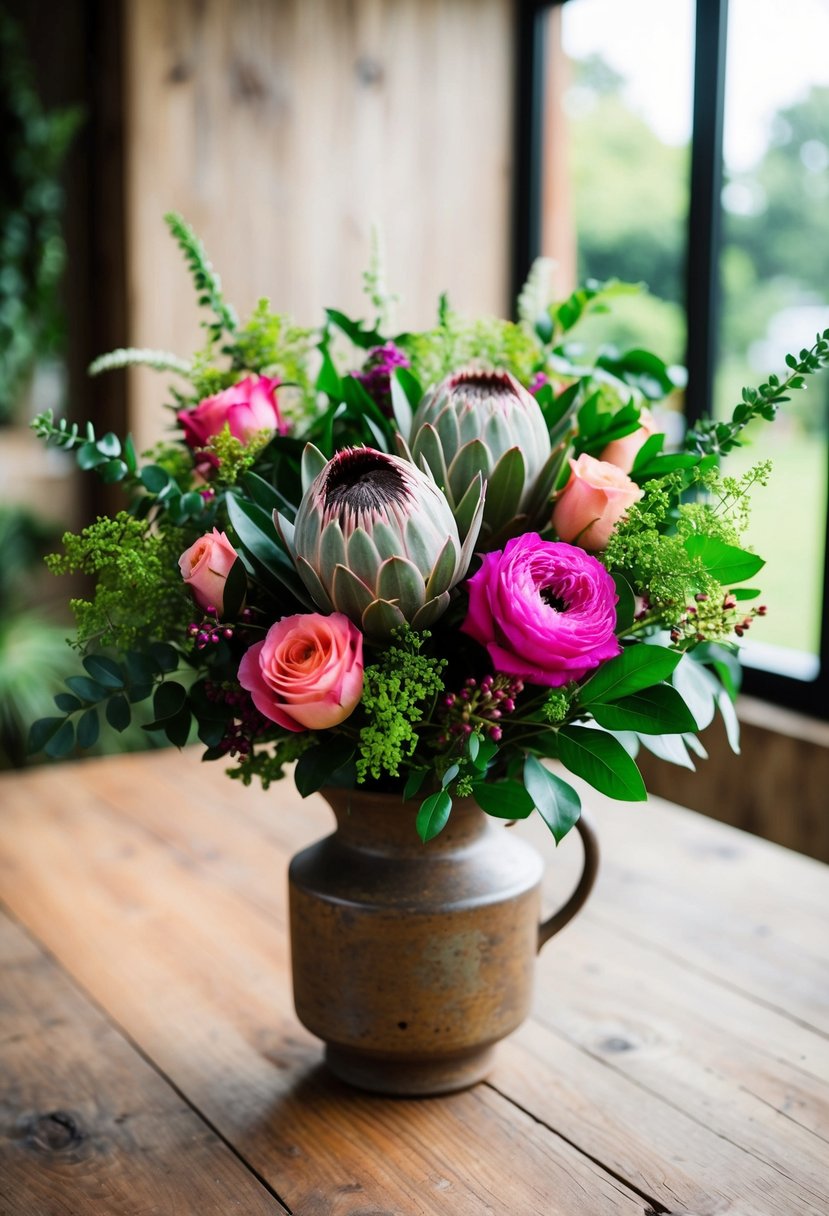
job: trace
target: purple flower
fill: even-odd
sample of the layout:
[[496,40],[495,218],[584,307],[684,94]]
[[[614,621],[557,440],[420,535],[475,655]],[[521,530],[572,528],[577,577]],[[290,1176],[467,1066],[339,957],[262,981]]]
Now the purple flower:
[[389,342],[384,345],[370,349],[361,371],[355,373],[355,377],[364,387],[386,416],[392,417],[391,387],[390,382],[393,371],[396,367],[409,368],[410,363],[404,352],[393,343]]
[[580,679],[601,663],[619,654],[622,649],[615,635],[617,594],[613,580],[598,560],[577,547],[565,543],[543,541],[537,533],[528,533],[509,541],[503,550],[485,554],[481,568],[468,583],[469,608],[462,630],[485,646],[498,672],[554,688]]

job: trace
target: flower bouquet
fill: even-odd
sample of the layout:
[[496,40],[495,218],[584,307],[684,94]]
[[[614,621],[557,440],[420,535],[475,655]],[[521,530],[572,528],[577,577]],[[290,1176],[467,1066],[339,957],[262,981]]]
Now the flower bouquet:
[[170,437],[140,460],[131,441],[40,416],[33,425],[43,438],[75,453],[79,466],[125,487],[125,510],[64,538],[62,553],[48,560],[55,572],[81,571],[97,581],[91,598],[73,600],[83,669],[56,698],[58,714],[33,724],[30,748],[57,757],[96,743],[102,714],[117,732],[129,726],[136,705],[153,706],[146,728],[181,748],[196,733],[209,760],[232,760],[231,776],[270,783],[290,765],[303,796],[324,786],[385,788],[417,802],[416,831],[428,842],[447,825],[455,798],[472,798],[488,815],[515,821],[538,810],[558,843],[579,818],[579,796],[548,758],[611,797],[633,801],[647,796],[635,759],[640,746],[683,765],[704,752],[696,736],[719,709],[736,738],[733,702],[739,684],[738,641],[765,610],[750,582],[764,563],[741,544],[752,489],[768,477],[764,463],[737,480],[721,472],[720,461],[754,419],[771,419],[786,396],[829,359],[829,330],[788,362],[788,374],[745,392],[730,421],[704,421],[670,444],[657,408],[681,385],[681,372],[641,349],[584,356],[573,336],[584,315],[607,310],[629,285],[591,282],[560,303],[548,298],[549,266],[537,262],[518,301],[518,322],[464,318],[442,297],[433,329],[389,334],[387,295],[376,263],[365,276],[372,321],[355,321],[330,308],[320,331],[301,328],[262,299],[245,325],[238,321],[197,237],[177,215],[166,219],[192,270],[199,301],[209,312],[204,347],[189,361],[159,351],[119,350],[96,361],[92,374],[139,363],[172,373]]

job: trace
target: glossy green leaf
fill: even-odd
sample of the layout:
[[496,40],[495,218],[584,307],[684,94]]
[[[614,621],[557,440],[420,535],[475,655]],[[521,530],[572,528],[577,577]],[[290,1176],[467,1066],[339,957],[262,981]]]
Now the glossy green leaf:
[[578,700],[580,705],[591,705],[597,701],[613,701],[658,683],[670,677],[681,660],[681,652],[654,645],[636,643],[625,648],[620,655],[602,665],[580,690]]
[[[72,713],[81,708],[82,704],[81,700],[77,697],[70,693],[59,693],[54,698],[55,706],[65,714]],[[62,719],[54,719],[54,721],[59,721]]]
[[157,465],[148,465],[141,469],[139,476],[140,480],[146,489],[151,493],[157,495],[170,486],[172,480],[167,472],[161,467]]
[[84,676],[72,676],[66,679],[67,687],[83,701],[87,703],[96,703],[104,699],[107,694],[106,689],[99,682]]
[[174,681],[165,681],[156,688],[153,698],[153,708],[155,720],[161,722],[174,717],[181,712],[186,700],[186,690],[182,685]]
[[109,724],[118,732],[122,732],[130,725],[131,713],[128,700],[124,695],[120,694],[110,698],[106,705],[106,717]]
[[697,724],[685,702],[675,688],[667,684],[660,684],[608,703],[596,702],[591,705],[591,712],[596,722],[607,730],[622,731],[632,731],[641,734],[679,734],[697,730]]
[[724,585],[741,582],[754,576],[765,564],[764,560],[758,556],[709,536],[694,535],[687,538],[684,547],[689,556],[700,561],[707,573]]
[[125,462],[120,459],[111,459],[101,464],[97,467],[97,471],[102,480],[106,484],[114,484],[124,479],[128,472],[128,468]]
[[100,732],[100,722],[97,708],[92,707],[82,714],[77,724],[77,746],[82,749],[88,749],[96,743]]
[[35,755],[44,750],[47,743],[58,731],[64,725],[65,717],[52,716],[39,719],[32,723],[29,731],[28,742],[28,753]]
[[170,743],[179,748],[183,748],[188,743],[192,718],[189,709],[183,708],[175,715],[165,720],[162,724],[165,733]]
[[409,773],[404,787],[403,796],[404,802],[413,799],[421,789],[429,773],[429,769],[412,769]]
[[486,813],[498,818],[513,820],[526,818],[532,813],[535,804],[522,783],[514,780],[507,780],[493,783],[475,782],[472,792],[476,802]]
[[160,642],[151,642],[148,648],[150,655],[162,673],[168,673],[177,670],[179,663],[179,653],[171,644]]
[[44,745],[43,749],[47,755],[54,759],[61,759],[68,755],[73,749],[75,740],[75,731],[71,721],[66,720]]
[[527,756],[524,765],[523,775],[525,788],[558,844],[576,823],[581,813],[581,803],[578,793],[566,782],[551,772],[533,756]]
[[309,748],[299,757],[294,772],[294,780],[300,795],[304,798],[324,787],[335,772],[347,764],[353,758],[355,751],[355,743],[343,738],[332,737]]
[[228,574],[223,593],[223,607],[222,616],[224,620],[234,620],[238,617],[246,596],[248,583],[247,574],[242,559],[237,557]]
[[437,836],[444,828],[449,818],[452,807],[452,800],[450,796],[444,789],[427,797],[419,808],[416,819],[416,829],[421,840],[425,843]]
[[625,578],[619,572],[613,572],[612,577],[615,585],[618,598],[616,606],[616,633],[623,633],[631,627],[634,621],[635,609],[635,598],[633,590]]
[[603,731],[577,726],[569,726],[558,730],[558,754],[563,764],[574,774],[581,777],[596,789],[610,797],[626,801],[643,801],[647,799],[647,792],[641,775],[635,763],[623,746],[611,735]]
[[119,664],[113,660],[105,656],[93,654],[86,656],[83,660],[83,666],[91,677],[105,688],[112,689],[121,689],[124,685],[124,674]]

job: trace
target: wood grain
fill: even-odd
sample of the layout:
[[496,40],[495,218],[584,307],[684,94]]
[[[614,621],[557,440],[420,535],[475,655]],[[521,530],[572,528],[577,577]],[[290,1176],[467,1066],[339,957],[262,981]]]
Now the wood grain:
[[104,1213],[108,1216],[131,1216],[139,1211],[161,1211],[177,1216],[196,1211],[214,1216],[274,1216],[285,1211],[176,1092],[141,1057],[16,925],[0,912],[0,966],[3,972],[0,1104],[0,1211],[5,1216],[78,1216]]
[[[646,809],[599,805],[606,845],[603,879],[593,905],[541,958],[535,1017],[505,1046],[492,1091],[477,1090],[446,1103],[378,1104],[338,1090],[313,1066],[318,1048],[294,1023],[285,985],[284,870],[287,854],[332,826],[321,800],[301,801],[287,782],[269,791],[241,790],[192,755],[164,754],[92,762],[76,768],[76,782],[60,784],[53,772],[31,773],[10,812],[5,872],[13,876],[14,903],[148,1051],[290,1205],[321,1201],[318,1144],[335,1145],[337,1160],[350,1162],[364,1202],[400,1203],[426,1168],[429,1142],[456,1148],[433,1159],[435,1175],[450,1182],[450,1211],[463,1211],[464,1175],[477,1167],[456,1150],[461,1127],[478,1152],[495,1137],[474,1202],[490,1203],[517,1158],[525,1175],[513,1211],[532,1212],[559,1167],[567,1144],[629,1185],[653,1211],[753,1215],[821,1213],[829,1207],[826,1169],[829,1063],[826,1038],[805,1023],[820,1006],[820,991],[807,986],[809,969],[818,964],[824,868],[661,803]],[[687,932],[702,899],[704,927],[719,905],[731,910],[722,920],[731,960],[727,976],[699,960],[705,933],[688,953]],[[740,922],[759,911],[780,936],[775,1002],[753,995],[773,956],[758,965],[749,950],[764,947]],[[549,869],[549,898],[560,899],[578,862],[578,847],[565,843]],[[591,1176],[589,1205],[583,1209],[570,1193],[561,1211],[592,1212],[613,1199]],[[800,979],[790,984],[785,953],[793,934],[805,933]],[[376,1120],[403,1146],[379,1175],[376,1159],[390,1153]],[[157,993],[162,1009],[135,1008],[134,988]],[[233,1100],[217,1111],[210,1096],[217,1086]],[[21,809],[24,800],[38,807],[38,825]],[[79,926],[96,927],[90,941]]]
[[21,783],[5,806],[5,844],[0,875],[12,906],[180,1089],[293,1210],[305,1213],[413,1212],[474,1213],[510,1209],[525,1214],[642,1213],[642,1202],[625,1185],[500,1095],[485,1087],[447,1099],[395,1102],[360,1097],[329,1080],[318,1066],[319,1048],[296,1024],[291,1014],[284,930],[240,895],[213,882],[193,856],[170,848],[107,808],[106,796],[82,779],[49,786],[41,773]]
[[[361,273],[367,267],[372,223],[384,234],[390,287],[403,295],[396,319],[399,328],[432,324],[440,292],[447,289],[460,309],[506,314],[507,300],[512,112],[513,15],[510,0],[145,0],[125,6],[127,197],[131,345],[161,346],[187,355],[203,343],[188,276],[161,220],[165,210],[178,209],[197,227],[222,275],[230,298],[244,315],[261,294],[308,326],[321,323],[323,305],[364,312]],[[163,432],[164,377],[138,372],[131,381],[132,423],[142,444]]]

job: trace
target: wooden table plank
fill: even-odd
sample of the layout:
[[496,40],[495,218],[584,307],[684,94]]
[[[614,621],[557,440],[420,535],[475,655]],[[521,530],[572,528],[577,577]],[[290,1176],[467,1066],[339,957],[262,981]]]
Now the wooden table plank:
[[16,925],[0,912],[0,965],[3,977],[0,1002],[3,1029],[0,1044],[0,1211],[5,1216],[85,1216],[93,1213],[120,1216],[154,1212],[177,1216],[196,1212],[215,1215],[274,1216],[286,1212],[203,1121],[75,988],[57,965]]
[[391,1101],[361,1096],[330,1080],[318,1066],[319,1047],[293,1020],[287,974],[287,944],[283,927],[243,898],[203,876],[192,856],[163,847],[144,830],[114,813],[79,768],[76,781],[48,782],[41,773],[22,781],[5,803],[1,879],[13,909],[204,1115],[292,1208],[303,1216],[348,1213],[476,1213],[510,1210],[525,1216],[642,1214],[642,1199],[547,1128],[487,1087],[435,1101]]
[[[602,922],[610,920],[600,886],[597,914],[584,914],[550,949],[551,969],[542,961],[539,1017],[549,1025],[529,1025],[509,1046],[495,1083],[504,1093],[669,1211],[754,1213],[821,1213],[827,1210],[819,1165],[825,1145],[818,1138],[825,1114],[816,1080],[824,1074],[821,1038],[715,980],[687,972],[653,944],[635,945],[628,986],[618,993],[626,937]],[[212,768],[169,755],[99,762],[80,771],[101,812],[85,830],[80,865],[67,887],[97,882],[105,893],[87,913],[91,918],[112,914],[112,847],[131,862],[118,877],[121,890],[143,872],[155,874],[157,912],[174,923],[183,915],[178,896],[170,907],[163,890],[185,886],[187,904],[200,923],[206,914],[205,902],[225,904],[229,889],[248,911],[230,913],[236,929],[256,941],[263,925],[278,926],[284,918],[285,840],[292,848],[331,826],[327,812],[312,800],[299,805],[287,784],[265,795],[236,789]],[[274,1058],[300,1079],[315,1053],[291,1021],[288,1002],[282,1001],[284,1021],[266,1031],[251,1024]],[[768,1099],[776,1084],[805,1103],[788,1171],[773,1154],[775,1127],[783,1158],[791,1134],[786,1113],[777,1113]],[[313,1097],[319,1108],[330,1098],[325,1135],[335,1134],[343,1104],[368,1103],[364,1117],[370,1122],[384,1104],[333,1092],[315,1075]],[[90,816],[59,804],[51,810],[50,844],[61,848],[61,834],[78,831]],[[284,933],[280,930],[269,958],[249,964],[244,987],[246,1003],[258,970],[268,973],[284,965]],[[30,796],[38,807],[56,798],[54,773],[27,776]],[[741,1019],[753,1029],[754,1045],[739,1065],[719,1073],[734,1052],[739,1057]],[[633,1033],[638,1018],[647,1029],[626,1053],[596,1046]],[[718,1124],[711,1129],[704,1081],[707,1067],[713,1068],[712,1096],[730,1099],[715,1105]],[[562,848],[551,881],[557,886],[578,852]],[[239,1081],[241,1107],[262,1081],[254,1069]],[[195,1005],[202,1009],[205,960],[184,983],[196,987]],[[699,1044],[695,1041],[694,1018],[708,1001],[712,1007]],[[770,1075],[753,1095],[747,1083],[760,1062]],[[433,1130],[441,1142],[457,1133],[455,1110],[448,1128],[441,1121]],[[164,1028],[139,1019],[153,1049]],[[199,940],[198,923],[180,926],[189,949]],[[687,1016],[674,996],[677,986],[695,997]],[[232,967],[232,936],[222,947],[222,972]],[[589,978],[599,959],[610,969],[607,980]],[[807,1058],[800,1091],[794,1090],[799,1055]],[[82,947],[71,947],[72,964],[88,965]],[[228,1027],[220,1022],[210,1029],[214,1039],[226,1038]],[[721,829],[703,821],[712,848]],[[798,860],[778,849],[781,869]],[[142,938],[141,950],[153,952],[154,937]],[[233,1031],[251,1034],[233,1014]],[[645,991],[637,995],[635,975],[646,979]],[[347,1136],[342,1149],[346,1160],[354,1151]],[[548,1163],[535,1159],[532,1167],[543,1175]],[[724,1000],[729,1015],[720,1023],[718,1010]],[[194,1063],[175,1073],[189,1079]],[[131,893],[124,916],[137,904]],[[151,967],[145,983],[158,983]],[[471,1125],[478,1127],[484,1117],[478,1111]],[[107,928],[102,949],[115,931]]]
[[[590,1117],[579,1118],[586,1108],[584,1097],[564,1112],[546,1100],[550,1079],[539,1067],[539,1059],[527,1060],[516,1071],[521,1090],[513,1089],[500,1069],[498,1086],[529,1109],[647,1193],[649,1185],[661,1201],[681,1200],[692,1207],[753,1195],[762,1212],[769,1196],[803,1211],[829,1211],[829,1181],[825,1167],[829,1063],[825,1039],[712,979],[694,975],[692,984],[680,965],[652,949],[631,942],[602,918],[591,929],[589,912],[551,947],[554,973],[565,977],[563,998],[547,1001],[541,988],[536,1015],[600,1065],[591,1069],[581,1054],[536,1032],[534,1041],[547,1042],[547,1054],[535,1051],[540,1060],[556,1057],[556,1085],[577,1092],[587,1070],[603,1099]],[[281,920],[284,895],[261,877],[282,870],[284,850],[272,838],[287,837],[292,848],[329,826],[327,813],[311,800],[279,811],[268,805],[264,822],[236,806],[232,820],[227,807],[201,802],[197,809],[175,798],[181,767],[154,773],[152,809],[138,805],[133,784],[101,778],[97,788],[106,790],[107,799],[166,842],[191,854],[218,881],[229,885]],[[613,1111],[618,1125],[605,1138],[594,1136],[597,1108]],[[677,1143],[683,1143],[684,1170],[670,1164]],[[600,1074],[608,1068],[627,1074],[633,1085]],[[646,1162],[652,1176],[666,1178],[662,1191],[641,1172]],[[802,1123],[781,1137],[783,1118]],[[725,1181],[723,1195],[710,1182],[718,1173]],[[175,801],[177,812],[172,818],[164,809]],[[753,1047],[743,1042],[753,1028]],[[280,789],[282,802],[291,791]]]

